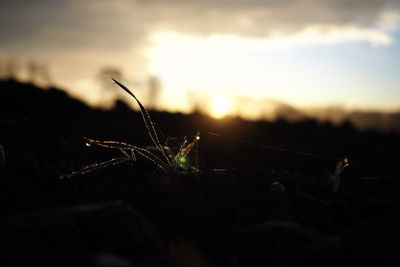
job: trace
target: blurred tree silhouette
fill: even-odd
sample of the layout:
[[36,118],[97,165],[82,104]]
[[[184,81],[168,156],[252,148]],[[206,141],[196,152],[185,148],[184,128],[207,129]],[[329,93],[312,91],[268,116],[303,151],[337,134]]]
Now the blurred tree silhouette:
[[7,80],[26,80],[28,82],[40,87],[48,87],[51,85],[51,81],[48,69],[46,64],[35,61],[30,61],[21,63],[21,62],[14,58],[2,58],[0,61],[0,79]]
[[114,86],[111,80],[111,78],[113,78],[119,81],[123,80],[124,76],[122,72],[119,67],[113,66],[103,66],[99,71],[96,78],[99,85],[101,89],[100,94],[101,95],[100,100],[103,104],[107,105],[109,101],[108,100],[112,99],[116,96],[116,91]]
[[[111,81],[111,77],[118,81],[125,80],[127,79],[121,70],[121,69],[115,66],[103,66],[99,71],[96,77],[98,83],[101,89],[102,101],[104,105],[110,99],[114,99],[119,91],[114,89],[116,88]],[[147,109],[152,110],[157,108],[158,104],[159,96],[162,88],[160,80],[157,76],[152,75],[147,78],[140,80],[134,80],[129,83],[136,85],[135,86],[135,90],[139,89],[143,89],[147,96],[145,103]]]
[[117,80],[122,80],[123,76],[122,72],[118,67],[112,66],[106,66],[101,68],[97,76],[97,79],[101,87],[105,90],[109,89],[112,85],[111,80],[111,78],[113,78]]
[[38,61],[29,61],[26,66],[27,70],[27,74],[28,80],[29,82],[38,86],[45,87],[47,87],[51,85],[51,81],[48,69],[46,65],[47,64],[36,62]]
[[204,99],[204,97],[199,97],[201,96],[197,93],[193,92],[187,92],[186,97],[187,95],[187,101],[188,101],[193,113],[205,113],[204,106],[204,105],[201,101],[201,99]]
[[0,60],[0,79],[8,80],[12,79],[17,80],[19,76],[20,70],[20,64],[14,59],[10,58],[8,59],[4,59]]

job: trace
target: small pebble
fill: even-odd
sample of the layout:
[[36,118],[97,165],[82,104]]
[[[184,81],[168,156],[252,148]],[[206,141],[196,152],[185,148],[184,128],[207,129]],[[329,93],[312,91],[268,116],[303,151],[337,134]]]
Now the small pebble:
[[279,182],[274,182],[270,185],[269,190],[269,192],[279,193],[283,193],[285,192],[285,188],[284,185]]

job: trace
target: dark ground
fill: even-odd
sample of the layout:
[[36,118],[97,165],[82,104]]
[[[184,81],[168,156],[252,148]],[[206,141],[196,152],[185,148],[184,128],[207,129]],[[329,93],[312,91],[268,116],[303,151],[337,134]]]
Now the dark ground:
[[[200,114],[187,115],[151,112],[152,118],[163,132],[171,136],[192,138],[198,130],[202,133],[198,149],[200,173],[167,177],[153,164],[140,157],[136,163],[110,167],[87,174],[63,179],[59,177],[91,163],[115,157],[115,151],[86,146],[82,137],[103,140],[115,140],[143,146],[151,144],[140,114],[130,110],[121,101],[113,111],[94,110],[56,89],[41,90],[33,86],[4,80],[0,85],[0,141],[5,155],[0,172],[0,222],[1,262],[10,262],[3,266],[120,266],[308,266],[312,265],[335,266],[341,264],[391,266],[399,266],[400,216],[399,204],[400,178],[400,136],[395,133],[359,132],[348,123],[336,128],[328,124],[307,121],[290,124],[282,120],[275,122],[249,122],[238,119],[212,120]],[[337,193],[333,193],[328,180],[328,172],[333,172],[338,159],[347,156],[351,164],[342,174],[342,182]],[[313,156],[269,149],[265,145],[321,155]],[[272,182],[280,182],[285,188],[285,192],[270,192]],[[247,142],[246,143],[210,135],[209,131]]]

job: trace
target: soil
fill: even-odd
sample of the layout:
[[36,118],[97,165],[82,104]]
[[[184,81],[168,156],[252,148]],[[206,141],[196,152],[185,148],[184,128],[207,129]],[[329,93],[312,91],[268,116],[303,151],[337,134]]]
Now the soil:
[[[144,147],[151,144],[140,114],[119,101],[113,110],[93,109],[55,88],[45,90],[13,81],[4,81],[0,83],[1,93],[0,143],[3,151],[0,174],[0,224],[1,260],[4,266],[195,266],[308,266],[313,265],[336,266],[340,264],[392,266],[399,266],[400,214],[399,206],[400,176],[399,160],[400,134],[393,132],[358,131],[347,123],[337,126],[310,120],[291,123],[281,120],[274,122],[250,122],[235,118],[213,120],[199,113],[188,115],[150,111],[152,118],[165,135],[191,139],[199,130],[202,136],[199,145],[189,158],[190,164],[195,165],[198,157],[199,171],[167,175],[153,163],[141,157],[135,162],[102,168],[89,173],[60,179],[65,175],[92,163],[110,159],[118,155],[119,151],[91,146],[87,147],[82,137],[125,142]],[[350,164],[340,176],[341,182],[337,193],[333,192],[329,178],[339,160],[347,156]]]

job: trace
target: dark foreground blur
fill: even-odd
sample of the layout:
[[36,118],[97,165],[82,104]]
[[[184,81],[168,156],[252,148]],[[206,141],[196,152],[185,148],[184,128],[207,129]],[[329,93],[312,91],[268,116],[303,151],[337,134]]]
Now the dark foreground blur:
[[[93,266],[302,266],[315,264],[331,266],[343,263],[388,265],[397,259],[396,244],[400,237],[399,221],[400,165],[398,154],[400,147],[400,137],[397,133],[360,132],[347,123],[337,127],[312,121],[306,121],[291,124],[283,120],[275,122],[250,122],[235,118],[215,120],[201,114],[190,115],[150,112],[152,118],[163,133],[159,137],[193,138],[198,130],[202,136],[196,153],[188,159],[193,164],[198,159],[200,173],[167,177],[152,163],[140,157],[135,164],[115,166],[65,179],[59,178],[90,163],[114,158],[116,151],[86,146],[82,137],[125,142],[144,147],[151,144],[140,114],[131,110],[122,102],[118,102],[112,111],[95,110],[56,89],[42,90],[30,85],[9,81],[0,83],[0,143],[2,150],[0,177],[0,233],[4,256],[0,260],[12,262],[14,266],[28,265],[69,266],[82,264]],[[333,194],[328,173],[334,173],[337,160],[348,157],[351,165],[343,172],[338,192]],[[270,186],[278,181],[285,190]]]

